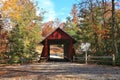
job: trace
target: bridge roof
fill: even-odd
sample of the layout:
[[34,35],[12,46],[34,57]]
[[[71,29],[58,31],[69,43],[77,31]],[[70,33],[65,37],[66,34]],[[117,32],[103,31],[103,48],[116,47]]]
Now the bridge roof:
[[45,40],[59,40],[62,39],[60,40],[64,39],[68,39],[72,41],[72,43],[76,43],[76,40],[73,38],[68,34],[60,28],[59,27],[56,29],[51,33],[44,39],[42,39],[44,40],[40,42],[43,44],[44,44]]

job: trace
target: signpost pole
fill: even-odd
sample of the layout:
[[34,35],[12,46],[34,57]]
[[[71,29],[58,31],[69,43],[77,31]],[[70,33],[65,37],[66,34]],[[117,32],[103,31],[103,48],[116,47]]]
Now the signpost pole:
[[87,55],[87,51],[85,51],[85,59],[86,65],[88,60]]
[[85,52],[85,63],[88,64],[88,58],[87,53],[88,55],[87,50],[88,52],[91,45],[90,43],[82,43],[81,46],[80,46],[82,51]]

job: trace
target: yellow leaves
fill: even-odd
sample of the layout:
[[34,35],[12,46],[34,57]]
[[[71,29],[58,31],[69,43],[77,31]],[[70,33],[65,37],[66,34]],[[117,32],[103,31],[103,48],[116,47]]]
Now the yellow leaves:
[[12,2],[17,3],[19,1],[17,0],[6,0],[6,2]]
[[12,2],[8,0],[9,1],[5,1],[3,4],[3,10],[7,10],[16,6],[16,3]]
[[10,13],[9,15],[12,19],[16,20],[17,18],[17,20],[21,19],[21,14],[20,14],[16,12],[17,13]]
[[[23,8],[23,6],[22,5],[18,5],[19,1],[20,0],[6,0],[3,4],[2,11],[5,13],[2,14],[4,18],[5,17],[8,16],[15,20],[17,20],[21,19],[21,15]],[[7,14],[7,15],[6,16],[6,14]]]
[[30,45],[30,42],[27,37],[24,41],[24,46],[26,47]]
[[0,14],[3,16],[1,17],[6,17],[6,15],[4,14]]

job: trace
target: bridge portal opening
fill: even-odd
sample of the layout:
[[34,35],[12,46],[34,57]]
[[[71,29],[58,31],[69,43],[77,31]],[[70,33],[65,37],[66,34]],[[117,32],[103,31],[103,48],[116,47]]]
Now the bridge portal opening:
[[49,51],[50,54],[49,58],[52,59],[64,59],[64,45],[63,44],[60,44],[56,45],[50,45],[50,53]]

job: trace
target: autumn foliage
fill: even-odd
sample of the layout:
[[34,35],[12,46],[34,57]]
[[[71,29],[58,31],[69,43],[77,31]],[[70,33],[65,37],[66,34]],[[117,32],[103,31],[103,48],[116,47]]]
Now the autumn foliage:
[[2,16],[5,17],[12,17],[10,18],[17,20],[15,19],[20,19],[22,15],[21,10],[22,12],[23,7],[20,1],[18,0],[5,0],[7,1],[3,2],[3,6],[2,9],[3,13]]
[[42,36],[45,37],[48,35],[55,29],[53,24],[55,23],[53,21],[49,21],[49,22],[44,23],[42,31]]
[[73,17],[73,19],[72,20],[74,24],[77,24],[78,22],[78,18],[77,11],[78,13],[76,4],[74,4],[72,10],[71,14]]
[[94,31],[97,35],[101,35],[101,37],[104,41],[104,39],[109,39],[110,37],[110,29],[101,29],[101,30],[97,27],[94,25],[93,27]]

